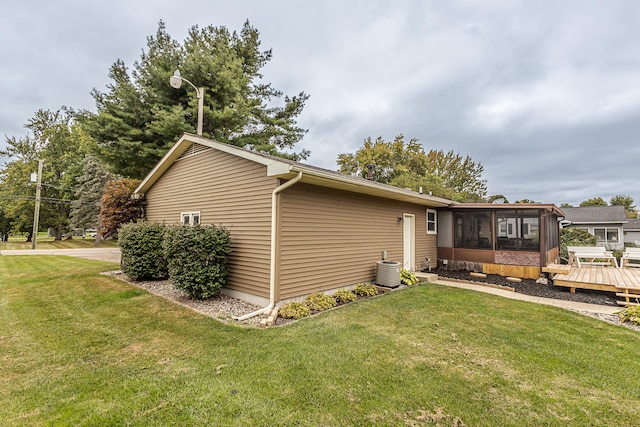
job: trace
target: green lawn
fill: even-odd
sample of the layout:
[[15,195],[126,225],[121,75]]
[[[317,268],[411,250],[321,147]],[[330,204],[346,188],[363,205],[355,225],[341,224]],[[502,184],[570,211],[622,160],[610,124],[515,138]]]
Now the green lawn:
[[419,426],[440,425],[495,426],[640,425],[640,333],[551,307],[509,300],[455,288],[423,285],[360,302],[285,326],[264,330],[224,324],[97,273],[114,268],[114,264],[64,257],[0,257],[0,426],[56,425],[88,425],[355,426],[364,425]]
[[[90,248],[94,247],[95,238],[89,237],[84,238],[76,236],[69,240],[63,239],[64,240],[55,241],[53,237],[47,236],[47,233],[39,233],[36,242],[36,249],[75,249]],[[32,249],[32,242],[26,242],[26,237],[22,236],[10,236],[8,242],[0,242],[0,250],[9,250]],[[108,240],[106,241],[102,241],[99,247],[118,247],[118,240]]]

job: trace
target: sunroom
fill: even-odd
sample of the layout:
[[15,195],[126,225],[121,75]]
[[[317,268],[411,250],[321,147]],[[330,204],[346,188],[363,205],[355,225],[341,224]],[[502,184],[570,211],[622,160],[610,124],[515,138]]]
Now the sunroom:
[[523,278],[539,278],[542,268],[559,259],[559,219],[563,217],[564,213],[553,204],[452,204],[448,209],[438,211],[438,267],[446,269],[463,269]]

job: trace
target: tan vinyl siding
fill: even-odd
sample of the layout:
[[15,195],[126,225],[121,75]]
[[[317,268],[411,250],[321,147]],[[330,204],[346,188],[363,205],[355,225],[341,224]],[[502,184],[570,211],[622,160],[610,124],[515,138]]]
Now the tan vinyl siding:
[[148,221],[170,224],[180,223],[180,212],[201,212],[201,224],[223,225],[230,231],[232,238],[232,251],[229,261],[230,272],[227,285],[228,288],[264,297],[269,297],[270,236],[271,220],[271,192],[277,185],[277,179],[266,177],[266,166],[225,153],[210,149],[183,158],[175,162],[146,193],[146,211],[145,216]]
[[420,266],[426,256],[436,260],[437,252],[436,242],[437,235],[426,235],[426,207],[341,191],[328,189],[306,184],[297,184],[281,193],[281,238],[280,242],[281,258],[279,285],[279,299],[285,299],[320,291],[374,280],[376,264],[381,258],[381,251],[387,250],[387,259],[402,262],[403,252],[403,226],[396,219],[404,213],[415,215],[416,266]]

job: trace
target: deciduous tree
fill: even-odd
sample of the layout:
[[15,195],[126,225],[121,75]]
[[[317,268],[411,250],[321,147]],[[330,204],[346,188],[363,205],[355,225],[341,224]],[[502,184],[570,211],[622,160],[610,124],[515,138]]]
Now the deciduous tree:
[[100,238],[107,239],[117,237],[118,228],[122,225],[136,220],[142,217],[142,200],[131,197],[140,182],[139,180],[125,178],[107,183],[101,200],[100,219],[100,223],[98,231]]
[[580,207],[601,206],[608,206],[607,202],[604,199],[600,197],[596,197],[584,201],[580,203]]
[[368,166],[371,165],[374,180],[396,186],[410,188],[417,191],[421,187],[425,193],[462,202],[477,202],[485,200],[487,189],[485,180],[480,178],[484,167],[467,156],[463,156],[452,151],[430,150],[427,154],[415,138],[405,143],[403,135],[398,135],[394,141],[388,142],[379,136],[374,142],[368,137],[364,142],[362,147],[354,153],[344,153],[339,155],[337,161],[340,172],[366,178],[368,174]]
[[43,160],[42,185],[40,215],[40,226],[53,228],[56,239],[60,239],[64,230],[68,227],[68,219],[70,204],[74,196],[74,182],[81,169],[81,161],[87,150],[87,137],[74,121],[75,115],[74,110],[64,107],[54,112],[47,110],[38,110],[25,126],[31,133],[18,139],[14,136],[6,138],[6,147],[0,154],[12,159],[4,165],[0,179],[0,195],[4,201],[3,206],[4,213],[10,219],[13,231],[27,231],[31,229],[33,222],[35,191],[35,184],[29,182],[30,174],[37,170],[38,160]]

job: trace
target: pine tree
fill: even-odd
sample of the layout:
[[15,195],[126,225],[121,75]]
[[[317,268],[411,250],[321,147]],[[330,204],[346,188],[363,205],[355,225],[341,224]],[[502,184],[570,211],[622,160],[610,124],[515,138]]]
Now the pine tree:
[[305,159],[309,154],[307,150],[297,153],[287,153],[307,132],[296,125],[296,118],[301,112],[308,97],[304,92],[292,97],[285,96],[283,105],[277,106],[276,101],[283,96],[282,92],[261,81],[260,69],[272,58],[271,50],[260,51],[259,33],[247,21],[240,32],[231,32],[225,27],[208,26],[204,28],[192,27],[186,40],[181,44],[171,38],[161,20],[155,35],[148,37],[146,49],[130,74],[124,62],[117,60],[111,68],[109,75],[112,81],[106,93],[93,90],[98,114],[85,113],[83,120],[84,126],[97,143],[97,156],[114,172],[124,176],[140,179],[146,175],[184,131],[195,133],[198,101],[194,90],[187,83],[180,89],[170,88],[169,79],[178,67],[182,75],[198,87],[205,87],[203,135],[229,144],[296,159]]
[[120,178],[115,175],[107,171],[97,160],[94,156],[88,156],[83,161],[82,175],[76,178],[77,185],[75,193],[76,198],[71,205],[71,223],[73,227],[86,229],[89,228],[97,228],[99,224],[100,204],[106,183]]

